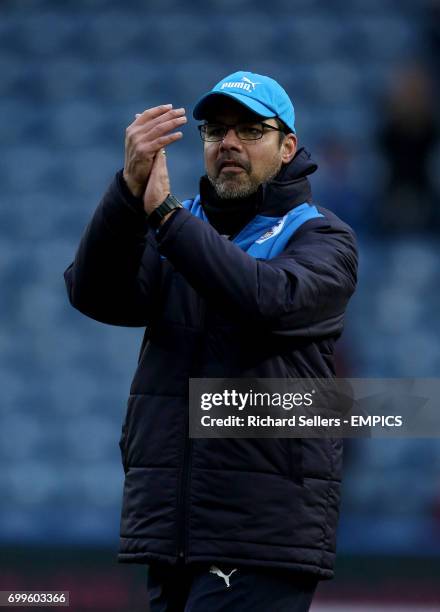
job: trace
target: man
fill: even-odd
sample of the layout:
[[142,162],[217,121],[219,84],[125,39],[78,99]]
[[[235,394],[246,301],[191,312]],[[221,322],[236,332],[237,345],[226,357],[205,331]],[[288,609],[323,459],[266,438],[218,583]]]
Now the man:
[[125,475],[119,561],[150,564],[148,585],[152,611],[308,611],[318,580],[332,578],[335,553],[335,534],[338,516],[342,441],[319,439],[193,439],[188,436],[188,382],[190,378],[242,378],[334,377],[333,348],[342,331],[344,310],[356,284],[357,252],[353,231],[330,211],[312,204],[308,175],[318,168],[303,148],[297,150],[294,109],[286,92],[275,80],[256,74],[238,71],[222,80],[195,105],[193,117],[204,121],[200,129],[207,175],[201,178],[199,196],[180,204],[172,194],[163,148],[183,137],[179,129],[186,121],[184,110],[167,105],[146,110],[127,128],[125,166],[116,176],[85,231],[73,264],[64,272],[71,303],[84,314],[108,324],[146,327],[120,442]]

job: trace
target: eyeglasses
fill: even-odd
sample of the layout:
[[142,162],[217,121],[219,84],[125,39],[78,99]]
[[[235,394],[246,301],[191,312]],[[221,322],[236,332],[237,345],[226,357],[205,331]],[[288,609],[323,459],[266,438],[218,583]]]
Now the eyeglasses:
[[263,122],[251,123],[240,123],[233,125],[229,125],[213,123],[207,123],[198,126],[202,140],[206,142],[214,142],[223,141],[230,129],[233,128],[237,136],[240,140],[247,141],[254,141],[262,138],[266,129],[269,129],[282,132],[285,130],[270,125]]

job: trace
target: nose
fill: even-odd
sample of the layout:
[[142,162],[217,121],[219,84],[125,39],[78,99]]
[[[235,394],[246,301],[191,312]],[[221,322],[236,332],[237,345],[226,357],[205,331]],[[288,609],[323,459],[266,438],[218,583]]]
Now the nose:
[[220,148],[228,150],[232,148],[241,149],[241,142],[236,133],[234,127],[229,127],[223,139],[220,144]]

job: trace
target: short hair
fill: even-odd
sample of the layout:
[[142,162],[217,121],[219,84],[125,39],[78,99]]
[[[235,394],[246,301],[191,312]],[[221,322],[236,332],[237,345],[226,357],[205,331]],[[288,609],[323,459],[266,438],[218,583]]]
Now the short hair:
[[278,133],[279,139],[279,143],[280,147],[282,143],[283,142],[286,135],[292,131],[286,126],[286,125],[283,121],[276,117],[275,120],[280,131]]

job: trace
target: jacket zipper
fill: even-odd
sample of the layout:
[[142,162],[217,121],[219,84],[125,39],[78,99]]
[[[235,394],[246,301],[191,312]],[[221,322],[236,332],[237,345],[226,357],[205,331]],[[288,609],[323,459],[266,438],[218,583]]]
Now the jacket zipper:
[[[190,482],[191,467],[192,447],[192,440],[189,436],[189,404],[185,422],[185,431],[183,461],[182,473],[179,491],[178,508],[178,515],[179,519],[177,555],[179,560],[185,560],[188,546],[188,538],[187,519],[189,506],[188,493]],[[193,363],[197,369],[199,357],[201,351],[206,323],[206,302],[203,300],[200,307],[200,322],[201,336],[199,341],[199,345],[195,352],[193,359]],[[227,240],[233,241],[242,229],[230,235]],[[192,372],[194,375],[194,366]],[[255,214],[258,214],[256,209]]]
[[[178,560],[186,560],[186,553],[188,546],[188,538],[187,519],[189,506],[188,493],[190,482],[191,467],[192,447],[192,440],[189,436],[189,404],[185,422],[185,430],[182,475],[179,490],[178,505],[178,541],[177,552]],[[194,372],[194,367],[197,368],[203,341],[206,322],[206,304],[203,299],[200,306],[200,323],[201,335],[198,348],[196,348],[193,359],[193,369],[192,374],[190,371],[190,378]],[[228,240],[233,241],[240,231],[228,236]]]
[[[188,533],[187,522],[189,506],[189,497],[188,493],[190,484],[192,449],[192,438],[189,437],[189,403],[185,421],[183,464],[181,480],[179,492],[178,509],[179,524],[178,531],[178,546],[177,550],[178,560],[186,560],[186,553],[188,546]],[[200,354],[203,346],[206,313],[206,303],[202,300],[200,310],[200,324],[201,334],[193,358],[193,366],[190,372],[189,379],[197,372]]]

